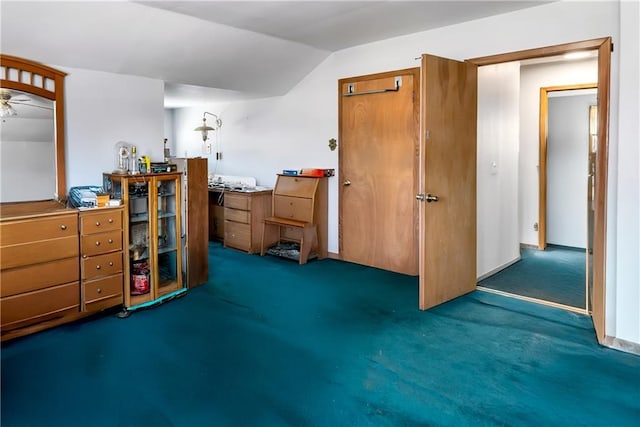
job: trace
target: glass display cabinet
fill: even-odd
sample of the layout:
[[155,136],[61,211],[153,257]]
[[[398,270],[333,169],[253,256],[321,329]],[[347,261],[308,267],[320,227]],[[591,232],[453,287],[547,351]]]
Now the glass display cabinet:
[[107,173],[103,174],[103,186],[112,199],[121,199],[125,207],[124,230],[125,254],[128,254],[128,262],[125,262],[124,313],[164,301],[186,292],[186,288],[182,278],[181,215],[180,197],[182,173],[153,173],[132,175]]

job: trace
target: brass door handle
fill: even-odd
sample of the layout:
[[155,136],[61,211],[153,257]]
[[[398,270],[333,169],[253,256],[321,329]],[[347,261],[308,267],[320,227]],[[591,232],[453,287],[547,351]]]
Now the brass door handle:
[[351,185],[351,182],[349,180],[345,180],[344,182],[343,180],[343,186],[347,186]]

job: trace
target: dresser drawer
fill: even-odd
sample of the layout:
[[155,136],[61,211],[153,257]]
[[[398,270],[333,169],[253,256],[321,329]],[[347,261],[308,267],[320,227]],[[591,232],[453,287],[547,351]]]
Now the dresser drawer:
[[82,259],[82,280],[89,280],[105,276],[121,273],[123,269],[122,252],[115,252],[102,255],[94,256]]
[[230,221],[248,224],[250,221],[250,212],[245,210],[241,210],[235,209],[225,208],[224,213],[224,219]]
[[250,210],[250,198],[246,195],[235,194],[229,193],[225,193],[224,200],[224,205],[226,208],[230,208],[244,210]]
[[86,257],[110,252],[122,250],[122,230],[116,230],[103,233],[83,236],[81,238],[81,253],[83,257]]
[[59,317],[70,312],[79,312],[80,295],[78,282],[71,283],[57,286],[0,299],[0,313],[2,328],[3,331],[13,329],[42,321],[50,318]]
[[314,196],[318,183],[318,178],[307,178],[292,176],[279,176],[277,180],[276,190],[275,191],[277,195],[281,195],[312,198]]
[[38,241],[78,236],[78,218],[76,213],[41,218],[6,222],[0,223],[0,246],[6,246],[22,244]]
[[308,222],[313,222],[313,203],[312,199],[304,198],[275,195],[274,198],[274,216]]
[[79,253],[77,233],[72,236],[56,239],[33,241],[35,242],[0,247],[0,260],[2,270],[6,269],[73,257],[77,257]]
[[225,220],[224,243],[224,247],[231,247],[248,251],[251,249],[251,229],[249,224],[236,223]]
[[122,209],[108,209],[106,210],[89,214],[81,213],[80,220],[80,230],[82,235],[86,235],[91,234],[115,230],[122,230]]
[[78,281],[80,273],[77,258],[75,257],[61,260],[15,268],[2,271],[0,291],[0,296],[5,297],[66,283]]
[[[85,310],[88,311],[100,310],[102,309],[120,304],[123,302],[123,274],[118,274],[89,282],[83,283]],[[109,301],[108,305],[98,303],[105,300]]]

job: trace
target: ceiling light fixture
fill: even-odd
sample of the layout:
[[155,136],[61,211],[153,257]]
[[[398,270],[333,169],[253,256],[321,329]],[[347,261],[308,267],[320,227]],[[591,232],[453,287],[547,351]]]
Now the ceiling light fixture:
[[[202,136],[203,142],[208,139],[208,132],[216,130],[222,126],[222,122],[220,118],[216,115],[212,113],[208,112],[203,112],[203,125],[196,128],[193,130],[201,132]],[[206,121],[206,117],[207,113],[215,118],[214,121],[213,126],[208,126]]]
[[9,117],[17,115],[17,112],[9,102],[11,98],[10,92],[6,90],[2,90],[0,93],[0,117],[2,118]]

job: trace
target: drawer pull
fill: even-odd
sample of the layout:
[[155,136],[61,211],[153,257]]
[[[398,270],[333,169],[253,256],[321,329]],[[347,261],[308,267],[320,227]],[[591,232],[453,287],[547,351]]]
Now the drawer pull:
[[101,288],[97,288],[97,294],[101,294],[102,291]]
[[66,230],[67,228],[67,226],[63,224],[63,225],[60,226],[61,230]]
[[98,246],[100,246],[100,241],[96,241],[95,245]]
[[109,223],[113,223],[115,221],[111,218],[109,218],[108,221]]
[[97,226],[100,226],[100,222],[98,221],[97,220],[95,225]]
[[108,243],[111,244],[113,243],[113,239],[108,239]]
[[109,264],[109,266],[113,266],[114,265],[112,261],[110,261]]
[[101,266],[100,265],[96,265],[96,269],[99,270],[101,269]]

